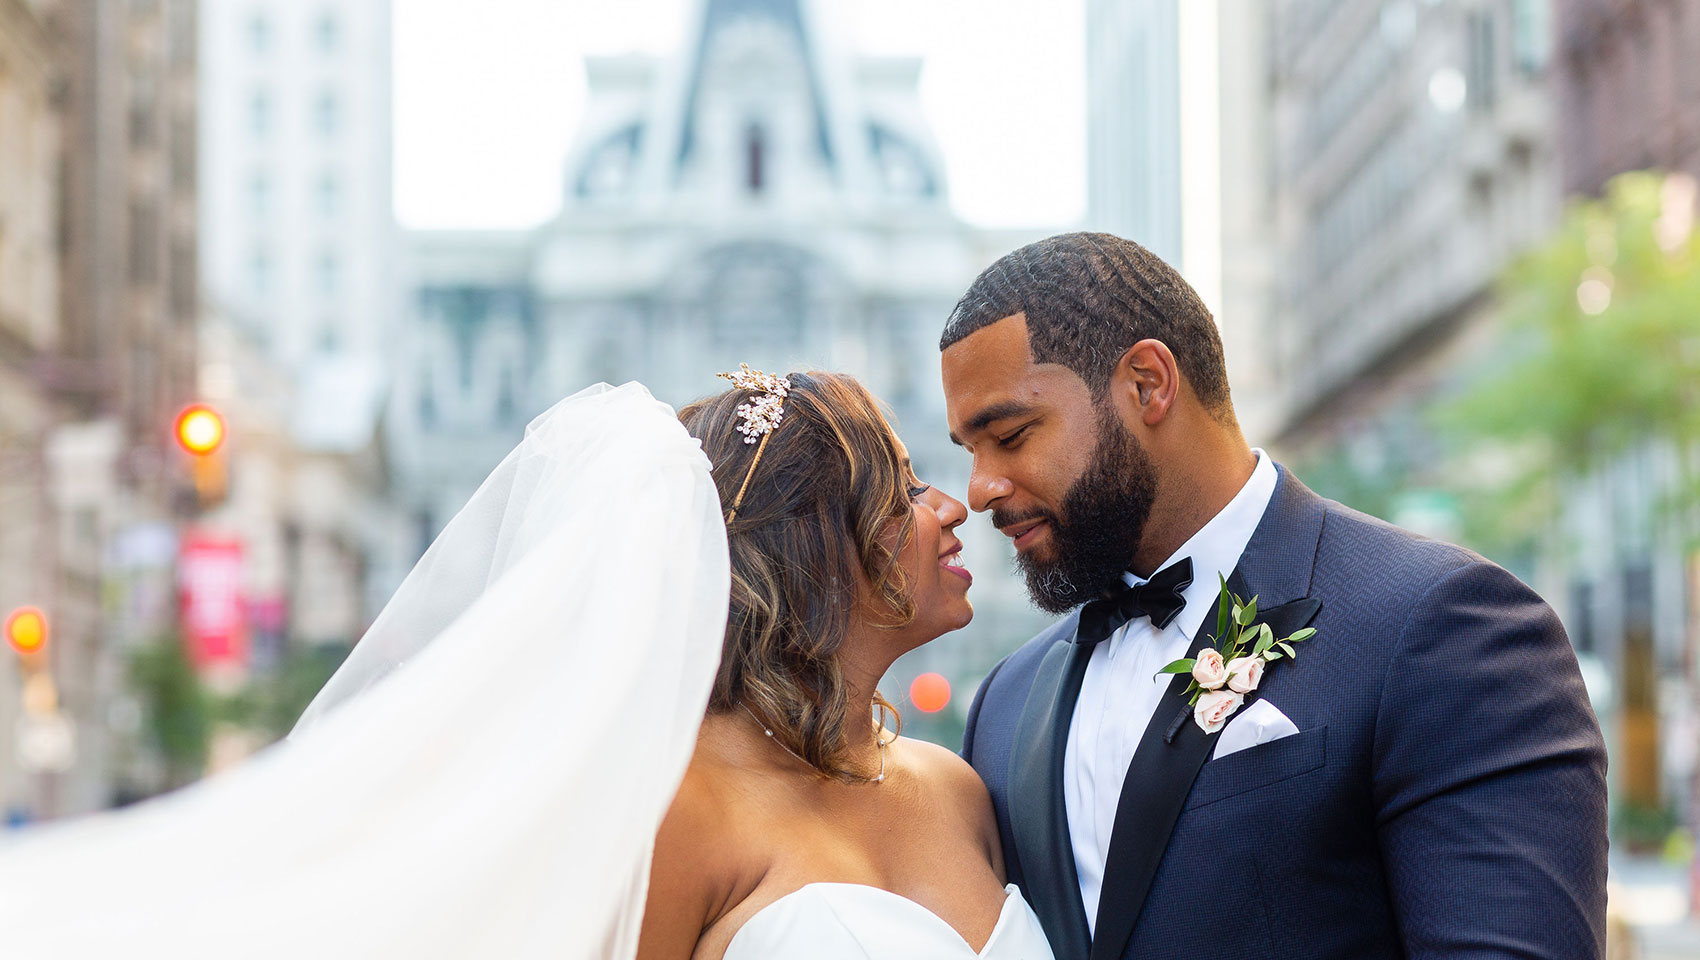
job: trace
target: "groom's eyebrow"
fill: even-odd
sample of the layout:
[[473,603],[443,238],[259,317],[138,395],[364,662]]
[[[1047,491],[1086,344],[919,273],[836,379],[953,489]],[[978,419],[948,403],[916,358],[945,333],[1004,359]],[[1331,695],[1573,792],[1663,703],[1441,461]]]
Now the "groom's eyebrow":
[[[997,421],[1025,415],[1036,410],[1032,405],[1018,400],[1004,400],[984,408],[966,422],[966,430],[970,433],[977,433]],[[948,438],[958,446],[962,446],[963,442],[953,431]]]

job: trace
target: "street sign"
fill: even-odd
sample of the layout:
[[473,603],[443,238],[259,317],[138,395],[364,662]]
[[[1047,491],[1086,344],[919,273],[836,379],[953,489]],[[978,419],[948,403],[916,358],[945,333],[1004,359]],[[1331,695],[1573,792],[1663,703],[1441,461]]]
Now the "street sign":
[[181,620],[188,654],[197,667],[245,665],[247,661],[247,626],[242,592],[243,548],[241,540],[191,533],[183,541],[179,558],[178,578],[181,601]]

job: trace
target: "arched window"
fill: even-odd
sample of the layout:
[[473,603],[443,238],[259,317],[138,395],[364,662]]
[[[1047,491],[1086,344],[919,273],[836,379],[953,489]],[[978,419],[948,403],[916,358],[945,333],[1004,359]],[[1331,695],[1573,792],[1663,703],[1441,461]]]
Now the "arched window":
[[746,131],[746,187],[751,194],[761,194],[765,185],[765,134],[760,124],[750,124]]

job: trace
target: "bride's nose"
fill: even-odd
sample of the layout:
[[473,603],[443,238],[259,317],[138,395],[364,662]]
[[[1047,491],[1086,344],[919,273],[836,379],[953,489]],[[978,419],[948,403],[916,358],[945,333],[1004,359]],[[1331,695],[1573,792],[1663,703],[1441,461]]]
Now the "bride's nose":
[[942,528],[948,530],[953,529],[966,521],[968,512],[966,506],[960,501],[940,491],[937,495],[938,499],[933,506]]

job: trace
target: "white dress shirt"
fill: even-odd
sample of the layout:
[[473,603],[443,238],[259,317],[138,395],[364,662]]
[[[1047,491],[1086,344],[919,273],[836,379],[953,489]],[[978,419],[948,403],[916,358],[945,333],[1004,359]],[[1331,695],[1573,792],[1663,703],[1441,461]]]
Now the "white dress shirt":
[[[1065,804],[1073,853],[1089,927],[1095,930],[1103,874],[1125,773],[1161,698],[1173,677],[1155,675],[1162,666],[1185,656],[1195,633],[1215,611],[1220,579],[1231,574],[1272,498],[1278,474],[1264,450],[1256,449],[1257,461],[1253,474],[1233,499],[1157,569],[1162,569],[1186,556],[1192,559],[1194,579],[1183,593],[1184,608],[1163,630],[1155,630],[1147,617],[1136,617],[1098,644],[1088,663],[1070,725],[1063,770]],[[1146,582],[1127,573],[1130,586]]]

